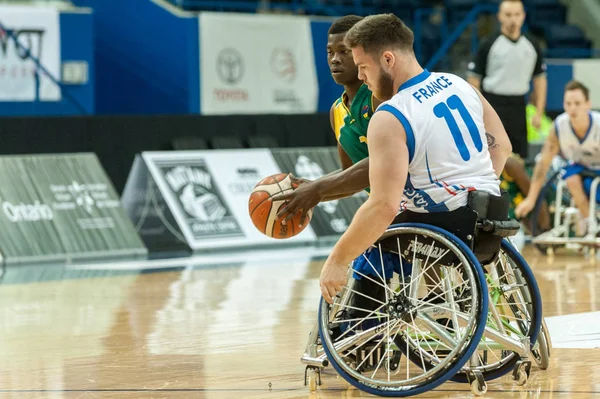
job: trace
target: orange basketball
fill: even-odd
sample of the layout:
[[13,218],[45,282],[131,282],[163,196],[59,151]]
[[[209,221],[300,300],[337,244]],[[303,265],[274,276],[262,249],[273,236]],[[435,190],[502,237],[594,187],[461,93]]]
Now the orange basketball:
[[313,213],[312,209],[308,211],[304,225],[300,226],[301,213],[299,212],[284,225],[281,223],[287,215],[278,218],[277,213],[285,206],[286,202],[281,200],[277,201],[270,200],[271,197],[282,193],[286,193],[295,189],[297,185],[292,183],[291,179],[288,174],[280,173],[265,178],[256,185],[251,194],[249,200],[249,213],[253,223],[260,232],[270,237],[277,239],[283,239],[292,237],[304,230],[309,223]]

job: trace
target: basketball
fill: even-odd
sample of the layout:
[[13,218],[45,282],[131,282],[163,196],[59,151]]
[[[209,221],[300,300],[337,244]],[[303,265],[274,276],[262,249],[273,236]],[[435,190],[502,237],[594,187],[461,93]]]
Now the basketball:
[[309,223],[313,213],[312,209],[308,211],[304,225],[300,226],[301,211],[294,215],[285,225],[281,223],[287,215],[278,218],[277,213],[286,205],[286,201],[271,201],[270,198],[281,193],[287,193],[297,188],[297,184],[294,184],[288,174],[280,173],[265,178],[256,185],[251,194],[249,200],[249,213],[253,223],[260,232],[270,237],[277,239],[283,239],[292,237],[297,235],[304,230]]

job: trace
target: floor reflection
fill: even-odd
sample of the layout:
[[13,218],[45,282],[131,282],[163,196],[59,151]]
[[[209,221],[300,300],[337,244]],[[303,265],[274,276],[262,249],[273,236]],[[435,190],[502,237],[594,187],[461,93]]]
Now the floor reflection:
[[[321,390],[311,393],[302,385],[304,368],[299,361],[315,318],[319,295],[318,279],[323,258],[314,258],[307,252],[275,258],[261,255],[214,264],[185,261],[147,270],[105,267],[85,268],[58,266],[7,268],[0,290],[0,396],[10,398],[160,397],[231,398],[347,398],[369,396],[348,386],[331,368],[326,370]],[[545,314],[556,345],[550,370],[543,372],[535,369],[526,388],[516,387],[508,377],[491,383],[486,398],[584,398],[600,396],[600,306],[597,291],[600,284],[600,268],[579,256],[565,255],[550,259],[527,247],[525,254],[535,272],[543,297]],[[420,397],[463,398],[470,394],[467,384],[448,383]]]

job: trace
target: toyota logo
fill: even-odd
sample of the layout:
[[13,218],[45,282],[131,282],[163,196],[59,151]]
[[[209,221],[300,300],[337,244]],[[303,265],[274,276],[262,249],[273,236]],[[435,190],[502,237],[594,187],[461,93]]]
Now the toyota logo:
[[234,84],[240,81],[243,76],[244,70],[243,60],[241,54],[238,50],[231,48],[226,48],[221,50],[217,57],[217,61],[216,65],[217,69],[217,73],[224,82],[228,84]]
[[291,50],[287,49],[274,49],[271,55],[271,68],[274,74],[287,81],[290,82],[294,80],[296,76],[296,66],[293,54]]

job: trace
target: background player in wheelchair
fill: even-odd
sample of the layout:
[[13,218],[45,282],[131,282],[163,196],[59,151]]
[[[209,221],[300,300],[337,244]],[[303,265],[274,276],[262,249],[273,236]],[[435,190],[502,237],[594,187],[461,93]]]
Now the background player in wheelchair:
[[[544,185],[544,181],[554,157],[560,155],[567,160],[568,164],[562,171],[562,177],[577,209],[580,216],[575,224],[575,230],[577,237],[586,235],[590,221],[596,215],[590,215],[590,190],[593,180],[600,175],[600,113],[591,110],[591,105],[588,88],[580,82],[572,81],[565,86],[564,103],[565,112],[557,117],[542,150],[541,156],[534,169],[530,190],[528,195],[517,207],[515,212],[518,217],[523,217],[529,214],[534,208],[538,197]],[[594,203],[600,201],[600,193],[596,192]]]

